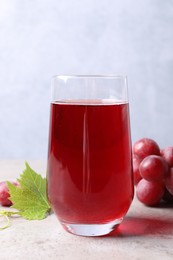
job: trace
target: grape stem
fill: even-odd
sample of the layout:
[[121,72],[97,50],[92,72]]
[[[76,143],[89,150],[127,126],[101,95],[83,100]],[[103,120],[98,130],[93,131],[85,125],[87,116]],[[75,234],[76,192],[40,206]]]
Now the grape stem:
[[13,215],[20,215],[20,212],[13,211],[9,211],[1,210],[0,213],[0,217],[2,217],[6,219],[6,223],[2,226],[0,226],[0,230],[3,230],[9,227],[11,222],[9,217],[11,217]]

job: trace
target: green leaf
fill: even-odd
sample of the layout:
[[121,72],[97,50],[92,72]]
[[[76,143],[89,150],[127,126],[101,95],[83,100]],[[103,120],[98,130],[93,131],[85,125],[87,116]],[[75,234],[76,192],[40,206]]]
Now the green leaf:
[[12,207],[18,210],[19,210],[19,214],[25,218],[31,220],[37,219],[39,220],[45,218],[47,214],[50,210],[51,209],[47,198],[46,189],[46,178],[43,178],[40,174],[36,173],[33,169],[31,169],[27,162],[26,164],[25,162],[26,168],[20,176],[18,180],[20,187],[16,186],[9,182],[7,182],[7,183],[9,190],[10,198],[8,198],[12,201],[13,205]]

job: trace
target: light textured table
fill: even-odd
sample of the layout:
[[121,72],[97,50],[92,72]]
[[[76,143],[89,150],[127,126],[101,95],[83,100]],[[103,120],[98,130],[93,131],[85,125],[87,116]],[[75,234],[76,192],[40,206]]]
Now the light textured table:
[[[63,230],[56,218],[54,214],[50,215],[46,219],[38,221],[28,221],[20,217],[13,217],[10,227],[0,232],[0,260],[12,259],[13,260],[28,260],[32,259],[37,260],[39,259],[44,260],[59,260],[63,259],[76,260],[83,260],[87,259],[102,260],[124,260],[128,259],[139,260],[147,259],[158,260],[166,260],[173,259],[173,207],[148,208],[144,206],[135,199],[124,221],[115,232],[111,235],[103,237],[81,237],[72,235]],[[14,179],[19,176],[25,167],[23,161],[0,161],[0,180]],[[43,175],[45,175],[46,169],[46,163],[39,161],[28,161],[31,167]]]

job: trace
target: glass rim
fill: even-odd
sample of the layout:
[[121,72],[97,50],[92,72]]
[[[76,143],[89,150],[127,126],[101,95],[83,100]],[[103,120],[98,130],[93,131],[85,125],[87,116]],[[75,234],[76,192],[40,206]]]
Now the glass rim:
[[94,78],[95,79],[103,78],[108,79],[122,79],[127,80],[127,75],[123,75],[109,74],[68,74],[70,75],[66,74],[61,74],[63,75],[54,75],[53,74],[52,79],[58,79],[62,80],[67,79],[74,79],[74,78],[78,79],[82,78],[80,79],[88,79],[86,78],[90,79]]

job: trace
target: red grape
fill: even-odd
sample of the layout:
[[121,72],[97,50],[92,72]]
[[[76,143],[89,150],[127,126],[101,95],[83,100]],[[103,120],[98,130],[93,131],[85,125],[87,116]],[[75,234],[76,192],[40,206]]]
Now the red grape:
[[133,156],[133,170],[134,184],[137,185],[137,184],[142,178],[139,171],[139,168],[141,160],[136,156]]
[[166,148],[161,150],[161,154],[162,156],[171,168],[172,166],[173,168],[173,147],[171,146],[167,147]]
[[168,166],[166,162],[161,156],[155,155],[150,155],[148,156],[142,160],[139,170],[142,177],[147,180],[150,181],[156,181],[163,180],[166,176],[168,172]]
[[165,182],[166,187],[169,192],[173,195],[173,167],[171,168],[170,169],[169,174],[166,179]]
[[3,206],[11,206],[12,204],[12,202],[8,199],[10,195],[9,194],[8,186],[7,186],[6,182],[1,182],[0,185],[0,204]]
[[137,197],[139,200],[140,201],[146,205],[150,206],[154,206],[158,204],[163,196],[164,194],[165,188],[163,182],[150,182],[144,179],[142,179],[137,185],[136,189],[136,193]]
[[[3,206],[11,206],[12,204],[12,203],[9,199],[10,196],[8,187],[5,181],[1,182],[0,183],[0,204]],[[18,182],[10,182],[16,186],[19,186]]]
[[133,147],[133,154],[137,156],[142,159],[144,159],[146,156],[151,155],[160,155],[160,149],[158,145],[154,140],[147,138],[143,138],[141,139],[136,142],[135,143]]

